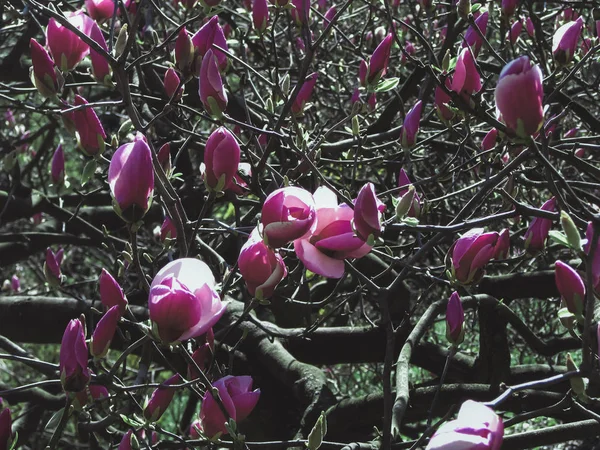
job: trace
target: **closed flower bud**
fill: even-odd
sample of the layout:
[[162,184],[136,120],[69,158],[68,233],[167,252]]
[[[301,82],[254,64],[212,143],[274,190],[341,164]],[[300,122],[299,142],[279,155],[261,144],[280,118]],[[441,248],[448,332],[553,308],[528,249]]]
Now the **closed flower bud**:
[[579,252],[581,249],[581,238],[577,227],[570,216],[565,211],[561,211],[560,216],[561,225],[564,233],[565,233],[568,242],[571,247]]
[[335,16],[337,12],[337,10],[335,6],[333,6],[327,10],[324,16],[323,24],[323,28],[326,29],[329,25]]
[[121,316],[125,314],[128,302],[121,287],[118,282],[114,279],[110,273],[103,268],[99,280],[99,290],[101,302],[105,309],[109,309],[116,305],[119,307],[119,312]]
[[560,65],[566,65],[571,62],[575,53],[583,25],[583,20],[580,16],[576,21],[569,22],[561,26],[554,34],[552,42],[552,51],[555,61]]
[[154,186],[154,175],[151,151],[144,139],[137,139],[133,142],[120,146],[112,156],[108,172],[108,180],[114,206],[118,214],[126,221],[131,223],[139,221],[143,217],[150,207]]
[[497,232],[490,232],[484,233],[483,228],[476,228],[470,230],[459,238],[455,243],[451,249],[451,261],[453,278],[460,283],[466,285],[479,281],[483,275],[485,265],[493,258],[496,244],[499,236]]
[[362,85],[373,85],[386,75],[388,67],[391,50],[394,41],[392,34],[388,34],[381,42],[375,50],[369,60],[367,73],[365,77],[365,83]]
[[481,78],[475,64],[473,57],[469,48],[463,48],[457,59],[456,65],[450,88],[466,100],[469,100],[472,94],[477,92],[482,88]]
[[185,78],[191,73],[193,67],[194,57],[194,46],[192,40],[188,34],[184,26],[179,33],[175,43],[175,65]]
[[9,408],[5,408],[0,414],[0,449],[7,450],[12,448],[13,440],[12,426],[11,413]]
[[[456,114],[448,105],[451,101],[451,97],[444,91],[442,87],[436,86],[434,97],[434,101],[436,108],[437,113],[441,120],[445,122],[449,122],[454,118]],[[449,78],[446,78],[445,83],[445,87],[449,90],[451,90],[451,82]]]
[[[586,381],[581,377],[570,377],[569,380],[572,391],[582,400],[587,401],[586,386]],[[567,353],[566,362],[566,366],[568,371],[570,372],[579,370],[577,366],[573,360],[570,353]]]
[[287,274],[287,270],[282,257],[265,245],[259,233],[257,228],[255,228],[241,250],[238,259],[238,267],[250,294],[260,300],[267,299],[271,297],[277,285]]
[[499,233],[499,237],[494,250],[494,260],[503,260],[508,258],[510,250],[510,234],[508,229],[504,229]]
[[315,72],[307,76],[307,77],[299,91],[291,108],[291,111],[296,115],[302,115],[306,104],[312,96],[312,93],[316,84],[318,73]]
[[308,25],[310,16],[310,0],[292,0],[292,5],[295,7],[290,10],[293,19],[299,27],[303,25]]
[[65,162],[63,149],[60,143],[54,153],[51,164],[51,177],[54,185],[58,187],[63,185],[64,181],[65,171]]
[[130,428],[125,434],[122,439],[117,450],[140,450],[139,442],[136,436]]
[[507,39],[512,43],[510,44],[515,45],[522,31],[523,25],[521,20],[516,20],[513,24],[510,29],[507,33]]
[[74,319],[69,322],[63,336],[61,343],[59,359],[59,367],[60,377],[63,388],[66,392],[78,392],[84,389],[89,383],[91,376],[90,370],[88,368],[88,350],[85,338],[85,328],[80,319]]
[[160,229],[160,238],[163,243],[168,239],[177,239],[177,230],[174,223],[172,221],[168,216],[166,216]]
[[568,310],[578,318],[582,317],[586,291],[584,282],[576,271],[566,264],[561,261],[556,261],[555,268],[555,280],[557,288]]
[[21,287],[20,281],[17,275],[13,275],[11,278],[11,288],[14,293],[18,293],[20,291],[20,287]]
[[[475,57],[477,57],[483,44],[483,40],[482,38],[475,28],[471,25],[465,34],[465,38],[462,44],[463,48],[464,47],[470,46],[473,53]],[[486,35],[489,13],[486,11],[479,15],[475,21],[475,23],[481,32],[481,35],[485,36]]]
[[221,192],[229,188],[239,167],[241,150],[237,141],[233,134],[223,127],[220,127],[211,134],[207,140],[204,152],[204,162],[205,166],[204,181],[207,188],[214,191]]
[[266,30],[268,23],[269,18],[269,14],[267,0],[254,0],[253,4],[252,11],[253,24],[256,31],[261,34]]
[[447,304],[446,317],[446,337],[451,344],[458,345],[464,341],[464,312],[459,294],[457,292],[453,292]]
[[80,391],[75,394],[75,398],[73,402],[76,411],[82,411],[82,408],[90,403],[99,402],[103,400],[108,399],[109,395],[108,391],[105,386],[99,385],[89,385],[81,391]]
[[[73,112],[73,118],[77,134],[78,146],[87,156],[95,156],[102,153],[105,147],[104,139],[106,138],[106,134],[101,123],[92,107],[84,107]],[[88,104],[87,100],[78,95],[75,95],[75,106],[79,106]]]
[[[200,373],[198,371],[198,367],[202,371],[206,369],[209,363],[212,358],[212,352],[213,350],[211,346],[208,342],[201,345],[194,351],[192,355],[192,359],[194,360],[195,364],[188,364],[187,374],[187,378],[191,380],[196,379],[200,377]],[[209,332],[212,334],[212,328]]]
[[50,98],[56,95],[60,88],[54,62],[48,53],[35,39],[31,38],[30,43],[30,48],[33,68],[32,73],[32,82],[40,94],[45,98]]
[[176,103],[180,99],[183,92],[183,87],[179,88],[180,81],[179,77],[174,69],[170,68],[165,72],[164,81],[164,87],[166,95],[170,99],[175,95],[174,100]]
[[496,145],[497,140],[498,136],[498,131],[496,128],[492,128],[486,135],[482,141],[481,146],[481,150],[483,151],[487,151],[493,149]]
[[157,154],[157,158],[159,163],[163,169],[167,177],[171,174],[172,166],[171,160],[170,143],[166,143],[162,145]]
[[263,237],[266,244],[273,249],[280,248],[290,242],[303,237],[311,230],[316,219],[314,199],[308,191],[298,187],[284,187],[276,190],[269,195],[263,204],[262,211],[261,220],[263,227]]
[[379,237],[382,231],[381,216],[386,207],[377,197],[373,183],[367,183],[361,189],[355,201],[354,210],[353,226],[358,236],[362,238],[365,242],[371,242]]
[[409,185],[407,192],[403,195],[399,197],[399,200],[396,206],[396,216],[398,220],[402,220],[409,212],[414,206],[414,201],[416,193],[415,189],[413,185]]
[[501,11],[503,16],[507,19],[511,17],[514,13],[518,5],[520,0],[501,0]]
[[211,49],[217,60],[219,69],[223,71],[227,68],[228,62],[227,55],[223,52],[213,47],[213,44],[224,50],[229,51],[223,29],[218,22],[218,16],[215,15],[193,35],[192,40],[198,60],[199,65],[208,51]]
[[[256,405],[260,396],[260,389],[252,390],[252,378],[249,376],[233,376],[229,375],[214,382],[212,387],[217,389],[222,403],[230,418],[238,423],[244,420],[252,411]],[[209,437],[214,437],[217,433],[228,434],[225,424],[227,420],[219,406],[212,396],[208,389],[203,398],[200,414],[200,425],[204,433]]]
[[422,110],[422,102],[420,99],[406,115],[401,131],[401,144],[403,148],[407,149],[413,147],[416,141],[416,137],[419,130],[421,116]]
[[510,62],[502,69],[495,92],[495,98],[499,119],[505,123],[508,129],[519,137],[526,138],[536,133],[541,127],[543,123],[543,96],[542,73],[538,65],[532,66],[527,56],[522,56]]
[[115,305],[109,309],[99,321],[92,335],[90,352],[93,357],[98,358],[104,357],[107,353],[117,328],[118,323],[121,317],[119,306]]
[[529,16],[526,19],[525,23],[526,29],[527,32],[530,37],[533,38],[535,37],[535,28],[533,22]]
[[202,60],[199,78],[199,96],[207,112],[213,116],[220,118],[227,105],[228,101],[227,94],[224,87],[217,63],[217,59],[214,56],[213,51],[209,49]]
[[164,413],[170,404],[174,396],[176,389],[169,386],[180,384],[182,381],[180,374],[176,374],[170,378],[162,385],[154,391],[143,411],[143,416],[148,420],[154,422],[158,421]]
[[184,258],[175,260],[168,264],[159,271],[152,282],[148,302],[149,315],[153,325],[153,330],[163,343],[179,342],[205,334],[218,321],[225,311],[226,306],[221,301],[215,289],[215,279],[209,267],[202,261],[192,258]]
[[46,252],[46,258],[43,270],[47,281],[51,286],[55,287],[59,286],[62,282],[63,276],[61,273],[60,265],[62,260],[62,253],[59,257],[59,251],[55,254],[49,247]]
[[[101,83],[108,86],[112,86],[111,75],[111,68],[106,58],[94,50],[90,48],[90,55],[92,66],[92,73],[97,82]],[[103,34],[98,25],[94,22],[92,25],[90,37],[108,53],[108,48]]]
[[[78,36],[70,30],[59,23],[52,17],[48,23],[46,34],[46,41],[55,62],[63,72],[73,70],[77,65],[89,52],[89,46]],[[81,11],[76,11],[66,15],[68,21],[84,34],[89,36],[91,31],[92,25],[95,22]]]
[[[552,220],[540,217],[534,217],[531,222],[524,236],[525,240],[525,249],[531,253],[539,252],[543,250],[552,224]],[[556,210],[556,198],[552,197],[551,199],[545,202],[541,208],[541,210],[555,212]]]
[[[410,189],[412,183],[404,169],[400,169],[398,180],[398,187],[404,186],[404,188],[400,189],[399,194],[401,198],[401,202],[408,193]],[[421,202],[420,197],[415,191],[413,196],[412,205],[406,214],[408,217],[419,218],[421,210]]]

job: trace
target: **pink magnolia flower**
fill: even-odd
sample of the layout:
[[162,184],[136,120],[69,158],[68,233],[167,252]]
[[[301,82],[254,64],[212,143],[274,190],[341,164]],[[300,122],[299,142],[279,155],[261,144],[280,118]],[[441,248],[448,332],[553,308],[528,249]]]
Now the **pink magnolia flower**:
[[238,266],[247,288],[251,295],[255,296],[259,300],[270,298],[279,282],[287,276],[287,269],[281,255],[275,252],[265,245],[259,233],[258,228],[254,228],[248,240],[241,249],[238,259]]
[[[547,238],[552,225],[552,221],[553,220],[539,217],[534,217],[531,222],[524,236],[525,240],[525,248],[530,252],[538,252],[543,250]],[[547,211],[556,212],[556,198],[552,197],[542,205],[541,209]]]
[[109,309],[116,305],[119,308],[120,316],[125,314],[128,302],[124,294],[123,290],[119,284],[106,269],[103,268],[99,280],[99,291],[102,305],[108,310]]
[[473,228],[463,235],[456,241],[451,249],[451,254],[452,274],[456,281],[462,284],[470,284],[478,281],[483,275],[485,265],[493,258],[496,244],[498,240],[499,236],[497,232],[490,232],[484,233],[483,228]]
[[170,67],[165,73],[164,80],[163,82],[166,95],[169,99],[177,92],[174,101],[178,101],[180,99],[183,92],[183,87],[179,88],[180,79],[175,70]]
[[227,51],[229,50],[227,44],[223,29],[218,22],[218,15],[215,15],[193,35],[192,40],[198,58],[199,58],[198,62],[202,61],[208,51],[211,49],[217,60],[219,69],[223,71],[227,68],[228,62],[227,55],[212,45],[214,45],[222,49]]
[[403,148],[410,148],[414,145],[416,141],[416,137],[419,130],[421,116],[422,110],[422,102],[420,99],[409,111],[406,115],[401,131],[401,144]]
[[14,293],[18,293],[20,290],[21,286],[19,277],[16,274],[11,277],[11,288]]
[[92,335],[90,353],[96,358],[103,358],[107,353],[117,328],[121,315],[120,309],[118,305],[115,305],[110,308],[99,321]]
[[[115,2],[112,0],[85,0],[85,5],[88,13],[90,17],[96,21],[101,22],[108,19],[112,18],[115,8]],[[117,8],[117,14],[119,14],[119,8]]]
[[393,43],[393,34],[388,34],[381,42],[375,50],[370,58],[368,63],[363,60],[359,68],[359,78],[363,86],[373,85],[386,75],[388,67],[391,50]]
[[510,41],[512,45],[515,45],[522,31],[523,25],[522,21],[520,20],[516,20],[513,24],[510,29],[507,33],[507,37],[509,41]]
[[221,192],[229,188],[232,184],[240,163],[240,155],[241,151],[235,136],[224,127],[220,127],[211,134],[207,140],[204,152],[204,163],[205,167],[204,178],[204,182],[208,189]]
[[554,34],[552,42],[552,51],[554,58],[558,64],[565,65],[572,61],[583,26],[583,20],[580,16],[576,21],[569,22],[561,26]]
[[185,25],[180,31],[175,42],[175,63],[177,68],[184,76],[184,78],[191,73],[192,67],[194,60],[194,46],[192,40],[187,33]]
[[511,17],[514,13],[520,1],[521,0],[501,0],[501,7],[502,15],[507,19]]
[[[102,83],[107,85],[111,85],[111,68],[106,58],[90,47],[90,55],[92,66],[92,73],[97,82]],[[90,37],[108,53],[108,48],[103,34],[96,22],[93,22],[92,24]]]
[[144,139],[137,139],[133,142],[120,146],[111,159],[108,172],[108,180],[116,211],[125,220],[129,222],[135,222],[141,219],[149,209],[154,187],[154,173],[152,163],[151,150]]
[[366,242],[373,238],[377,239],[380,235],[382,231],[381,216],[386,207],[384,203],[379,200],[376,195],[373,183],[366,183],[361,189],[355,201],[353,219],[353,225],[357,235]]
[[167,239],[177,239],[177,229],[170,217],[166,216],[161,226],[160,231],[160,238],[163,243]]
[[310,193],[302,188],[289,186],[289,187],[277,189],[268,196],[263,204],[261,218],[261,222],[263,225],[263,237],[267,245],[272,248],[279,248],[296,239],[304,237],[312,228],[316,218],[314,199]]
[[446,316],[446,336],[449,342],[455,345],[461,344],[464,339],[464,330],[463,326],[464,322],[464,312],[459,294],[453,291],[447,305]]
[[291,14],[293,19],[299,27],[303,25],[303,24],[308,25],[310,18],[310,0],[291,0],[294,8],[290,9]]
[[[440,86],[436,86],[434,98],[434,101],[438,115],[442,121],[448,122],[452,120],[456,115],[454,111],[450,109],[447,105],[451,102],[451,98]],[[446,78],[445,82],[445,86],[448,90],[452,90],[451,88],[452,84],[450,79]]]
[[30,47],[33,69],[32,80],[34,85],[40,94],[45,98],[50,98],[56,95],[60,88],[55,68],[54,62],[46,50],[35,39],[31,38],[30,43]]
[[129,429],[124,435],[121,441],[117,450],[134,450],[139,448],[138,440],[132,429]]
[[500,450],[503,441],[504,429],[502,419],[498,416],[489,408],[481,403],[470,400],[466,400],[462,405],[459,411],[457,419],[448,422],[442,425],[435,433],[429,442],[425,450]]
[[43,269],[46,279],[51,286],[57,286],[61,284],[63,278],[60,267],[62,261],[63,249],[59,250],[56,254],[50,249],[52,248],[47,248],[45,261]]
[[157,154],[157,158],[160,165],[167,176],[169,176],[172,168],[171,163],[171,152],[170,143],[164,143],[160,148]]
[[60,143],[54,153],[51,164],[51,177],[53,182],[56,187],[60,186],[64,183],[65,169],[65,162],[63,149]]
[[[78,146],[87,156],[94,156],[104,151],[106,134],[101,123],[92,107],[85,107],[74,111],[72,116],[77,134]],[[87,100],[78,95],[75,95],[75,106],[79,106],[88,104]]]
[[328,27],[332,20],[335,16],[337,12],[337,10],[335,6],[333,6],[328,9],[324,15],[323,25],[322,25],[325,30]]
[[315,72],[307,76],[299,91],[291,108],[291,111],[296,115],[300,115],[304,112],[304,107],[311,97],[319,74]]
[[59,358],[59,369],[61,382],[65,391],[70,392],[78,392],[84,389],[89,383],[91,376],[90,370],[88,368],[88,350],[85,338],[85,328],[82,322],[78,319],[72,319],[67,326],[62,339]]
[[315,192],[314,197],[316,209],[316,224],[308,235],[303,238],[294,241],[294,248],[297,255],[307,269],[317,274],[330,278],[341,278],[344,273],[344,258],[359,258],[365,255],[371,250],[371,246],[355,234],[352,225],[354,214],[353,210],[346,204],[338,205],[336,194],[327,187],[320,187]]
[[214,55],[212,50],[209,49],[202,60],[199,78],[199,96],[207,112],[213,116],[220,117],[227,106],[228,100],[227,94],[224,87],[217,63],[217,59]]
[[510,249],[510,235],[509,230],[506,228],[499,233],[499,237],[495,247],[494,254],[494,259],[499,260],[507,259],[509,255]]
[[0,449],[4,450],[8,450],[12,447],[13,439],[12,426],[11,413],[9,408],[5,408],[0,414]]
[[490,150],[496,146],[496,144],[498,136],[498,131],[496,128],[492,128],[486,135],[482,141],[481,145],[481,149],[482,151],[486,151]]
[[584,308],[585,296],[586,291],[584,283],[577,271],[561,261],[556,261],[555,266],[555,280],[557,288],[568,310],[573,314],[580,317],[582,316]]
[[466,100],[470,99],[471,95],[481,89],[481,79],[471,52],[468,48],[463,48],[457,59],[454,75],[453,74],[451,85],[451,90],[462,96]]
[[[260,395],[260,389],[252,390],[253,379],[249,376],[233,376],[229,375],[214,382],[213,387],[217,388],[223,405],[230,418],[238,423],[244,420],[252,411],[258,402]],[[200,425],[203,431],[208,437],[213,437],[218,433],[229,434],[225,426],[226,419],[221,409],[208,390],[203,397],[200,415]]]
[[536,65],[532,66],[527,56],[522,56],[510,62],[502,69],[495,92],[496,105],[500,118],[513,133],[520,137],[525,138],[535,134],[543,124],[543,79],[541,69]]
[[214,334],[212,328],[203,336],[197,340],[204,341],[192,354],[192,358],[196,364],[189,363],[187,369],[187,378],[191,380],[196,379],[201,375],[198,372],[198,368],[203,371],[208,365],[212,357],[214,349]]
[[253,3],[252,12],[253,24],[256,31],[261,35],[266,29],[268,24],[269,16],[268,5],[267,0],[254,0]]
[[526,20],[525,24],[528,35],[532,38],[536,37],[535,36],[535,28],[533,22],[529,16],[526,19]]
[[[470,26],[465,34],[465,38],[462,44],[462,47],[470,46],[473,53],[475,57],[477,57],[483,44],[483,40],[480,35],[474,27]],[[489,15],[488,11],[485,11],[476,18],[475,23],[481,32],[484,37],[486,34]]]
[[147,404],[144,409],[143,414],[145,418],[154,422],[159,420],[170,404],[174,396],[176,389],[169,386],[180,384],[182,381],[180,374],[175,374],[153,392]]
[[[63,72],[73,70],[77,65],[89,52],[89,46],[78,36],[70,30],[59,23],[52,17],[48,23],[46,34],[46,41],[54,60]],[[84,34],[89,36],[94,21],[80,10],[65,15],[69,22]]]
[[192,258],[181,258],[168,264],[159,271],[152,282],[148,301],[149,313],[155,332],[164,343],[183,341],[204,334],[218,321],[225,311],[226,305],[222,303],[215,289],[215,279],[209,267],[202,261]]

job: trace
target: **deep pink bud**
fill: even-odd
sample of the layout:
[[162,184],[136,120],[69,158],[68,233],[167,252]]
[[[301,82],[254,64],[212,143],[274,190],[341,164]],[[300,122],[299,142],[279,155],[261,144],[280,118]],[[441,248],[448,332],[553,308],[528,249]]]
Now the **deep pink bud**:
[[453,345],[457,345],[463,342],[464,336],[464,330],[463,326],[464,322],[464,312],[459,294],[457,292],[453,292],[447,304],[446,317],[446,337]]
[[[46,33],[46,41],[54,60],[63,72],[69,71],[75,68],[80,61],[89,53],[89,46],[85,43],[74,33],[59,23],[54,18],[50,18]],[[66,14],[67,19],[81,32],[89,36],[92,28],[93,20],[81,11]]]
[[565,65],[571,62],[576,50],[579,38],[581,34],[583,24],[583,20],[580,16],[576,21],[566,23],[559,28],[554,34],[552,42],[552,52],[556,62],[561,65]]
[[117,450],[135,450],[139,448],[139,444],[137,438],[131,429],[126,432],[122,439]]
[[499,237],[494,250],[494,260],[500,260],[507,259],[509,255],[510,249],[510,235],[509,230],[506,228],[499,233]]
[[535,36],[535,28],[533,22],[529,16],[526,19],[526,20],[525,24],[528,35],[532,38],[536,37]]
[[35,39],[31,38],[30,41],[30,47],[33,69],[32,81],[39,93],[45,98],[54,97],[60,88],[55,69],[54,62],[48,53]]
[[510,41],[512,45],[515,45],[522,31],[523,25],[521,20],[516,20],[513,24],[510,29],[507,33],[507,37],[509,41]]
[[87,405],[95,402],[99,402],[103,400],[108,399],[109,393],[106,387],[101,385],[88,385],[83,390],[76,393],[73,403],[76,411],[82,411],[82,408]]
[[292,186],[288,187],[277,189],[268,196],[263,204],[262,210],[261,221],[263,225],[263,237],[267,245],[273,249],[282,247],[293,240],[301,238],[307,234],[312,228],[316,218],[314,200],[311,194],[302,188]]
[[451,269],[455,280],[462,284],[469,284],[479,281],[483,275],[485,265],[493,258],[496,244],[498,240],[499,236],[497,232],[490,232],[484,233],[483,228],[476,228],[470,230],[459,238],[455,243],[451,249]]
[[11,448],[13,441],[12,426],[11,413],[9,409],[5,408],[0,414],[0,450],[7,450]]
[[[447,106],[451,102],[451,98],[440,86],[436,86],[435,93],[434,101],[438,115],[442,121],[449,121],[453,119],[456,113]],[[449,78],[446,78],[445,85],[448,90],[451,90],[451,82]]]
[[54,153],[51,163],[51,177],[53,182],[55,186],[62,186],[64,181],[65,171],[65,162],[63,149],[60,143]]
[[[111,85],[111,81],[110,77],[111,73],[111,68],[106,58],[94,50],[90,48],[90,55],[93,75],[97,82],[107,85]],[[91,29],[91,33],[90,37],[104,49],[108,54],[108,48],[102,32],[96,22],[93,22]],[[112,0],[109,1],[112,5]]]
[[300,115],[303,113],[305,105],[309,100],[311,96],[317,81],[318,73],[315,72],[307,76],[291,108],[292,112],[296,115]]
[[157,158],[166,175],[169,176],[172,168],[171,161],[170,143],[166,143],[162,145],[157,154]]
[[359,65],[359,79],[361,86],[366,87],[367,85],[367,78],[369,73],[369,69],[368,64],[364,59],[361,59],[361,61]]
[[394,41],[392,34],[388,34],[381,42],[375,50],[369,60],[368,67],[368,74],[366,79],[366,83],[371,85],[376,83],[386,75],[388,67],[391,50]]
[[[115,2],[112,0],[85,0],[85,5],[89,16],[96,21],[101,22],[108,19],[112,18],[114,12],[115,6]],[[117,15],[120,11],[117,7]]]
[[230,187],[232,183],[240,162],[240,148],[235,136],[224,127],[220,127],[211,134],[206,143],[204,153],[204,162],[205,166],[204,181],[207,188],[218,192],[222,192]]
[[194,258],[182,258],[171,262],[158,272],[152,283],[148,301],[149,315],[152,322],[154,331],[164,343],[182,341],[205,334],[220,318],[225,311],[226,306],[221,301],[215,289],[215,279],[209,267],[203,262]]
[[281,255],[275,252],[265,245],[259,233],[258,228],[255,228],[241,250],[238,259],[238,267],[250,294],[260,300],[267,299],[271,297],[277,285],[287,274],[287,269]]
[[51,286],[58,286],[62,281],[62,276],[60,266],[62,259],[62,255],[55,254],[49,247],[46,252],[46,256],[45,263],[43,268],[46,279]]
[[504,430],[502,419],[494,413],[492,409],[482,404],[468,399],[461,407],[457,419],[444,423],[435,433],[427,445],[426,450],[500,450],[502,445]]
[[[260,396],[260,389],[252,390],[252,378],[249,376],[233,376],[229,375],[214,382],[213,387],[217,388],[223,405],[231,418],[239,423],[245,419],[252,411],[256,405]],[[208,389],[203,398],[200,414],[201,427],[204,433],[209,437],[213,437],[219,432],[225,434],[229,434],[225,426],[226,419],[219,406],[213,398]]]
[[167,239],[177,239],[177,229],[175,225],[170,218],[166,216],[161,226],[160,233],[160,238],[163,243]]
[[266,29],[268,24],[269,16],[268,5],[267,0],[254,0],[253,4],[252,11],[253,24],[256,31],[261,35]]
[[353,106],[356,102],[360,102],[361,101],[360,94],[360,90],[357,86],[354,90],[350,100],[350,102]]
[[88,368],[88,350],[85,338],[85,327],[79,319],[72,319],[67,326],[62,339],[59,358],[59,369],[61,382],[65,391],[70,392],[78,392],[84,389],[90,381],[91,374]]
[[453,74],[451,85],[451,90],[462,96],[467,101],[473,93],[477,92],[482,88],[481,79],[474,62],[473,56],[468,48],[463,48],[457,59],[454,75]]
[[509,18],[513,15],[518,5],[520,0],[501,0],[501,10],[504,17]]
[[[525,240],[525,249],[532,253],[541,251],[544,249],[545,243],[552,225],[552,220],[540,217],[534,217],[531,222],[524,236]],[[555,212],[556,210],[556,198],[552,197],[551,199],[545,202],[541,208],[541,210]]]
[[299,27],[303,25],[303,24],[308,25],[310,18],[310,0],[291,0],[294,7],[290,11],[293,19]]
[[[207,367],[212,357],[213,348],[211,346],[209,342],[205,342],[205,343],[201,345],[193,352],[192,357],[198,367],[203,372]],[[190,363],[187,369],[187,379],[193,380],[199,378],[200,374],[197,369],[195,365]],[[210,332],[212,335],[212,328]]]
[[109,309],[99,321],[93,333],[91,340],[91,345],[90,354],[96,358],[101,358],[105,356],[116,331],[118,323],[121,317],[119,306],[115,305]]
[[[412,183],[407,174],[405,170],[401,168],[399,173],[398,180],[398,187],[405,187],[399,190],[399,199],[400,199],[409,192],[409,187]],[[410,217],[418,218],[420,216],[421,206],[421,201],[419,196],[415,191],[413,198],[413,202],[411,207],[406,215]]]
[[561,261],[556,261],[555,268],[555,280],[557,288],[569,312],[577,316],[581,316],[583,313],[586,289],[583,281],[577,271]]
[[164,81],[164,87],[166,95],[169,99],[175,94],[176,90],[177,94],[174,101],[178,101],[180,99],[183,92],[183,86],[177,92],[180,83],[180,79],[175,70],[170,68],[165,72]]
[[[73,112],[73,118],[78,138],[78,146],[87,156],[94,156],[104,151],[106,134],[101,123],[92,107],[84,107]],[[81,106],[89,103],[82,97],[75,94],[75,106]]]
[[401,144],[403,148],[410,148],[415,145],[417,135],[419,128],[422,110],[422,102],[420,99],[410,110],[406,115],[401,131]]
[[332,7],[328,9],[324,16],[323,25],[323,29],[327,28],[335,16],[337,12],[336,6],[332,6]]
[[144,409],[143,414],[145,418],[154,422],[158,421],[169,406],[174,396],[176,389],[169,386],[180,384],[182,381],[180,374],[175,374],[154,391]]
[[101,302],[106,309],[109,309],[115,305],[119,307],[120,316],[125,314],[125,313],[128,302],[120,285],[107,270],[103,268],[99,280],[99,290]]
[[11,287],[12,291],[16,293],[20,291],[20,286],[21,288],[20,281],[17,275],[13,275],[11,278]]
[[228,101],[227,94],[224,87],[217,63],[217,59],[213,56],[213,51],[209,49],[202,60],[199,77],[199,96],[207,112],[213,116],[220,117],[225,109]]
[[223,29],[218,22],[218,16],[215,15],[193,35],[192,40],[199,62],[202,61],[207,52],[212,49],[213,53],[216,57],[220,71],[224,71],[228,64],[227,55],[213,46],[213,44],[225,50],[229,51]]
[[386,207],[384,203],[379,200],[376,195],[373,183],[366,183],[361,189],[355,201],[354,210],[353,226],[358,236],[366,242],[379,237],[382,231],[381,216]]
[[496,128],[492,128],[486,135],[482,141],[481,146],[482,151],[486,151],[491,149],[495,147],[496,145],[497,140],[498,136],[498,131]]
[[181,73],[185,76],[191,72],[194,59],[194,46],[190,37],[187,33],[186,29],[184,26],[179,33],[175,43],[175,60],[176,66]]
[[495,92],[496,106],[501,119],[511,131],[520,137],[525,138],[535,134],[543,124],[543,79],[541,69],[536,65],[532,66],[527,56],[522,56],[508,63],[501,72]]
[[[483,44],[483,40],[480,36],[476,29],[472,26],[470,26],[465,34],[465,38],[462,44],[462,47],[470,46],[474,55],[476,56],[478,55]],[[475,22],[481,33],[484,37],[486,34],[489,14],[486,10],[485,12],[478,16]]]
[[136,222],[142,218],[149,209],[154,187],[154,173],[152,163],[151,150],[144,139],[137,139],[133,142],[120,146],[112,156],[108,172],[108,180],[116,211],[125,221]]

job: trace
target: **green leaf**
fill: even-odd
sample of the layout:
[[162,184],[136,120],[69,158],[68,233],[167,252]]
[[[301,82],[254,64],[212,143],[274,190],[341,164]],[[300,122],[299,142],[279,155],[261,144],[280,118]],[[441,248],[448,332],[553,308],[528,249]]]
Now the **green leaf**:
[[62,417],[65,408],[63,407],[54,413],[46,424],[44,429],[48,431],[55,429],[58,425]]
[[95,159],[91,159],[93,160],[88,161],[83,170],[81,180],[81,185],[84,186],[90,179],[94,174],[96,170],[97,166],[97,162]]
[[143,423],[133,418],[128,417],[122,414],[120,416],[123,422],[133,428],[139,428],[143,426]]
[[561,231],[555,230],[551,230],[549,233],[549,237],[554,241],[559,244],[561,244],[567,247],[570,247],[568,239],[566,235]]
[[317,450],[321,446],[324,437],[327,431],[327,426],[325,413],[323,411],[309,434],[308,439],[306,445],[309,450]]
[[375,88],[374,91],[378,93],[386,92],[392,90],[398,86],[399,82],[399,78],[390,78],[380,82]]

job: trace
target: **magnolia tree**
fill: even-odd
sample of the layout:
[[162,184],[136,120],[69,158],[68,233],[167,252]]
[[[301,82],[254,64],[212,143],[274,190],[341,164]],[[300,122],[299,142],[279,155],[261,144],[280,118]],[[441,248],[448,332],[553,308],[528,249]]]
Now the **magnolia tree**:
[[10,0],[2,5],[0,64],[1,157],[0,261],[5,281],[0,299],[0,448],[57,449],[327,448],[360,449],[452,449],[593,448],[599,440],[600,388],[596,302],[600,289],[600,217],[598,12],[581,3],[504,0],[485,2],[279,0],[71,1]]

